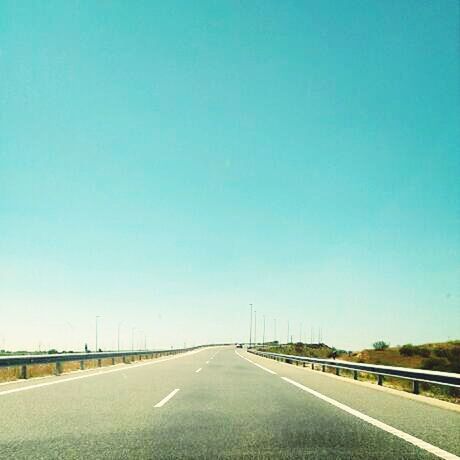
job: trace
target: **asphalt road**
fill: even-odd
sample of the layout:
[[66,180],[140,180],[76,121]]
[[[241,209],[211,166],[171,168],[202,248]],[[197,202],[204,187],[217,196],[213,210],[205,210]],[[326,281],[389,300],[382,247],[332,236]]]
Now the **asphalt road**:
[[227,347],[206,349],[188,354],[136,364],[125,365],[9,384],[0,386],[0,459],[143,459],[205,458],[342,459],[457,459],[460,454],[460,413],[391,394],[301,368],[275,362]]

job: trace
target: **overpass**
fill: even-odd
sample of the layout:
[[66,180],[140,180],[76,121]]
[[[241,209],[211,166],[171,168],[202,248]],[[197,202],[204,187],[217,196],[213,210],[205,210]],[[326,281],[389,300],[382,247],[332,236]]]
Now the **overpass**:
[[7,459],[139,459],[205,458],[342,459],[460,459],[460,411],[453,405],[360,382],[269,359],[230,346],[202,348],[149,360],[79,371],[74,373],[0,384],[0,457]]

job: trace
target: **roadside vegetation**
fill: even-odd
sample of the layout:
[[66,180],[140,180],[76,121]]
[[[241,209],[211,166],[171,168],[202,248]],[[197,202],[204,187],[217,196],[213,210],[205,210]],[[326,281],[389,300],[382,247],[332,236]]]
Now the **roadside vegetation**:
[[414,368],[448,372],[460,373],[460,340],[440,343],[432,343],[420,345],[406,344],[401,346],[380,348],[368,349],[358,352],[340,354],[338,358],[355,362]]
[[33,355],[40,355],[64,353],[75,353],[72,351],[59,351],[55,349],[51,349],[47,351],[28,351],[24,350],[10,351],[2,349],[1,351],[0,349],[0,356],[12,356]]
[[[259,349],[277,353],[320,358],[333,358],[360,363],[374,364],[422,369],[447,372],[460,373],[460,340],[437,343],[431,343],[419,345],[408,344],[391,347],[389,343],[382,340],[373,343],[373,348],[355,352],[337,349],[322,343],[318,344],[293,343],[281,344],[274,342],[267,344]],[[458,389],[422,383],[420,389],[422,394],[455,403],[460,404],[460,393]],[[407,380],[386,377],[385,386],[405,391],[411,392],[411,383]],[[368,374],[360,373],[360,379],[373,382],[376,380],[375,376]],[[346,370],[341,375],[348,375]]]
[[300,342],[295,343],[281,344],[277,342],[269,342],[271,343],[266,343],[264,348],[259,348],[262,350],[275,353],[287,354],[299,356],[306,356],[318,358],[327,358],[331,357],[333,352],[335,349],[330,347],[327,345],[322,343],[318,344],[308,344]]

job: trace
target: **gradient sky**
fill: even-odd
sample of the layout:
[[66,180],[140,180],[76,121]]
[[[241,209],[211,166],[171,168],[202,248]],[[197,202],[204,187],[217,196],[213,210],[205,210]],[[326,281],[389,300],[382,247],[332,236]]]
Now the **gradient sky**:
[[455,1],[144,1],[1,1],[0,12],[0,348],[35,348],[82,349],[85,342],[94,347],[95,315],[100,315],[100,344],[104,349],[116,346],[117,326],[120,321],[122,348],[130,348],[133,328],[137,347],[146,335],[148,347],[248,340],[249,302],[257,309],[259,340],[265,313],[267,338],[273,338],[276,317],[278,339],[286,340],[288,319],[294,340],[321,326],[325,343],[348,349],[367,347],[380,338],[395,344],[460,338],[460,115],[459,4]]

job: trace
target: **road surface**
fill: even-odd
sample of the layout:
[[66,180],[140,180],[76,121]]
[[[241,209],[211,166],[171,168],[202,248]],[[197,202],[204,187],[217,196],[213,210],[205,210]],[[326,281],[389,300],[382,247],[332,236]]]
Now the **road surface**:
[[231,347],[204,349],[181,355],[128,365],[121,365],[100,369],[0,385],[0,459],[127,459],[223,458],[294,459],[457,459],[460,454],[460,413],[381,391],[313,371],[268,360]]

